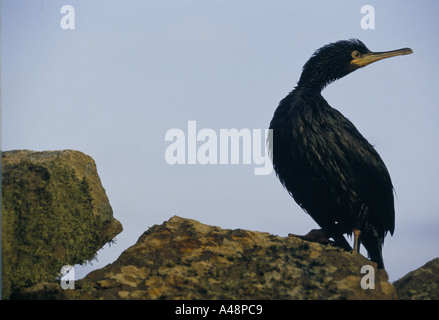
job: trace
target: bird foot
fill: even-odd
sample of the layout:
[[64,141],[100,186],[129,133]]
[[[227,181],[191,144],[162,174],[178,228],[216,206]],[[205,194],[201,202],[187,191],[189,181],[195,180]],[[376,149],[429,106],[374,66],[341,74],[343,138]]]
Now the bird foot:
[[320,229],[312,229],[310,232],[305,235],[288,234],[289,237],[293,237],[308,241],[315,242],[322,244],[327,244],[331,243],[330,238],[326,232],[324,230]]
[[352,252],[354,254],[356,254],[360,252],[360,240],[361,231],[357,229],[355,229],[353,230],[354,236],[354,244]]

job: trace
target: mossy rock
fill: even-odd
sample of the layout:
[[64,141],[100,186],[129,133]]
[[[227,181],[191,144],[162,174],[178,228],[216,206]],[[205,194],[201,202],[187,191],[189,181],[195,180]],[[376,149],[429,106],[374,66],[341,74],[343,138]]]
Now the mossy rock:
[[[152,226],[140,236],[136,244],[124,251],[116,261],[98,270],[92,271],[84,278],[75,282],[75,290],[62,290],[59,284],[42,283],[25,290],[17,299],[96,299],[131,299],[214,300],[277,299],[397,299],[395,289],[388,281],[387,273],[383,270],[376,270],[376,264],[357,254],[353,254],[331,246],[308,242],[302,239],[280,237],[261,232],[238,229],[230,230],[206,225],[194,220],[174,216],[163,224]],[[375,289],[363,289],[361,283],[363,276],[360,269],[365,265],[373,266]]]
[[2,152],[2,205],[3,287],[2,297],[7,299],[14,292],[43,281],[54,281],[63,265],[81,264],[93,259],[100,248],[123,230],[120,222],[114,219],[112,209],[98,176],[95,163],[92,158],[80,152],[71,150],[37,152],[24,150]]
[[398,295],[401,300],[439,300],[439,257],[430,261],[423,266],[409,273],[400,279],[394,282],[394,285],[398,292]]

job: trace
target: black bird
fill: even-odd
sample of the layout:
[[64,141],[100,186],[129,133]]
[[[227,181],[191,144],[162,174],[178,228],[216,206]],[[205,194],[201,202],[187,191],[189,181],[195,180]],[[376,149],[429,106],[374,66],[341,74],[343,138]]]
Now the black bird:
[[378,268],[384,268],[382,249],[386,233],[394,234],[395,218],[393,186],[387,168],[378,153],[349,120],[338,111],[330,106],[320,93],[330,83],[345,76],[354,71],[376,61],[393,56],[411,54],[412,50],[408,48],[385,52],[372,52],[358,39],[350,39],[329,44],[317,50],[304,66],[300,79],[295,88],[280,103],[271,121],[272,137],[268,142],[275,171],[281,182],[298,204],[316,221],[328,238],[332,238],[335,244],[347,250],[353,250],[343,235],[354,235],[354,252],[359,252],[360,244],[364,245],[371,260],[377,263]]

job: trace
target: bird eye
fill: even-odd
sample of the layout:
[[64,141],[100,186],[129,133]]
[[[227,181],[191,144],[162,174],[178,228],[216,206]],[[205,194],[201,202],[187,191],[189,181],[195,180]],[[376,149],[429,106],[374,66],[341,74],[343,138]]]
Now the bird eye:
[[358,51],[353,51],[351,55],[353,59],[357,59],[360,58],[360,52]]

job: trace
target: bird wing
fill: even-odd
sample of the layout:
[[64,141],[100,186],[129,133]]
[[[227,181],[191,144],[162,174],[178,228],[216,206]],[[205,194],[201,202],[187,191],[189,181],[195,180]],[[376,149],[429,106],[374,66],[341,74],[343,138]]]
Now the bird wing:
[[334,133],[339,151],[335,153],[337,158],[336,161],[342,164],[340,167],[351,172],[346,172],[346,179],[355,179],[348,184],[354,185],[359,198],[367,207],[369,211],[369,219],[372,225],[376,227],[381,239],[384,239],[385,234],[388,230],[393,235],[395,218],[394,205],[394,190],[389,173],[383,161],[378,153],[374,148],[361,134],[351,122],[335,109],[331,108],[332,116],[327,118],[335,122],[331,129]]

